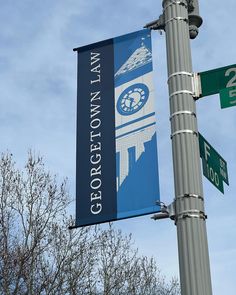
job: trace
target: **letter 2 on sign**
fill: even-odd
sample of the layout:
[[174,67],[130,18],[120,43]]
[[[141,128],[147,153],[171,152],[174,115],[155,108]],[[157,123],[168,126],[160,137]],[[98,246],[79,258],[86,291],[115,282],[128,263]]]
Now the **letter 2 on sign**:
[[231,72],[234,72],[234,76],[229,80],[226,86],[226,88],[232,87],[236,86],[236,68],[229,68],[225,73],[225,77],[226,77],[230,76]]

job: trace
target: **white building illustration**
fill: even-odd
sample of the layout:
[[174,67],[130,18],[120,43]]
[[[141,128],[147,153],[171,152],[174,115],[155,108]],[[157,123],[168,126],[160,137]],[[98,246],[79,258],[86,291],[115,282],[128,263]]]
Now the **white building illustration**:
[[141,47],[136,49],[134,52],[128,59],[115,74],[115,78],[123,74],[126,74],[131,71],[139,68],[147,64],[152,62],[152,54],[149,50],[144,44],[144,42],[142,42]]
[[[145,143],[151,140],[156,131],[155,119],[154,88],[152,78],[152,71],[149,72],[115,88],[115,104],[116,136],[116,152],[119,153],[119,164],[118,162],[119,171],[117,177],[117,191],[123,182],[129,174],[130,160],[130,156],[129,149],[135,147],[135,162],[137,162],[145,151]],[[142,41],[141,47],[137,48],[133,53],[115,74],[115,79],[123,75],[128,75],[132,72],[152,62],[152,55],[149,49],[145,45]],[[124,109],[123,113],[119,110],[123,108]],[[146,92],[145,89],[149,89]]]

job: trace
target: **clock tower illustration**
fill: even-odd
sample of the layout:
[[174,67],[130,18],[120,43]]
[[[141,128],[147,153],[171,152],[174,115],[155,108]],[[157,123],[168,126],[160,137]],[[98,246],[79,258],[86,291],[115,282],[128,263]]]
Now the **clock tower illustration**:
[[[150,34],[145,38],[141,38],[135,42],[128,44],[124,44],[125,50],[129,52],[128,57],[119,60],[123,64],[117,65],[117,70],[115,74],[115,114],[116,136],[116,160],[117,190],[119,201],[119,212],[122,212],[122,203],[128,210],[127,206],[135,207],[135,199],[140,193],[145,194],[153,194],[147,190],[143,193],[141,188],[150,186],[141,182],[147,182],[144,174],[146,169],[155,169],[156,165],[152,165],[152,157],[153,153],[157,153],[156,148],[156,119],[155,112],[154,89],[152,77],[152,59]],[[159,172],[154,171],[153,176]]]

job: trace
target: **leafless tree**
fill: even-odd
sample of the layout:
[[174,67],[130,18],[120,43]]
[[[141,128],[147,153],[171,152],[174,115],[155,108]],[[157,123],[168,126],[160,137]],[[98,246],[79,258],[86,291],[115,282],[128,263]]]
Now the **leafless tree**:
[[134,247],[131,235],[125,235],[119,230],[115,230],[111,224],[108,229],[100,231],[97,241],[97,252],[99,264],[96,269],[97,286],[99,286],[99,294],[104,295],[127,295],[125,294],[134,295],[175,295],[180,294],[178,281],[173,279],[169,284],[166,283],[164,278],[161,274],[154,259],[139,255],[138,250]]
[[134,247],[131,236],[124,235],[121,231],[117,230],[111,225],[105,230],[97,226],[89,227],[73,230],[68,230],[68,226],[72,224],[72,218],[68,216],[69,196],[67,190],[66,180],[58,184],[57,178],[46,171],[41,157],[36,157],[30,151],[25,167],[22,172],[16,168],[11,153],[2,154],[0,161],[0,294],[7,295],[45,295],[128,295],[179,295],[178,281],[173,281],[168,285],[162,277],[153,258],[142,257]]

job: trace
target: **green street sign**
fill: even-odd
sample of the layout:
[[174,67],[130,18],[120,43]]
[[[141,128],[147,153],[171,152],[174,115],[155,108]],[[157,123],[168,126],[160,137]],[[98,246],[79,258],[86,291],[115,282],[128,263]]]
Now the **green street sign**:
[[228,186],[229,184],[228,178],[227,163],[219,154],[206,140],[199,132],[199,140],[200,156],[202,159],[203,171],[203,175],[218,189],[224,194],[223,180]]
[[226,108],[234,106],[236,106],[236,88],[235,86],[233,87],[222,89],[220,91],[220,96],[221,108]]
[[211,70],[199,73],[200,77],[201,85],[201,96],[207,96],[218,93],[223,89],[228,88],[235,87],[236,85],[236,64],[235,64],[228,66]]

